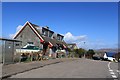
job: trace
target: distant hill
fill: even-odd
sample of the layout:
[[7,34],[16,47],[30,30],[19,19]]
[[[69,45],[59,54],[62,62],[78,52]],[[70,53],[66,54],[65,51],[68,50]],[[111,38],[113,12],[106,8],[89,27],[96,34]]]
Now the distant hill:
[[116,49],[108,48],[105,48],[101,49],[95,50],[95,52],[101,52],[99,53],[108,52],[116,52],[116,54],[119,50],[120,53],[120,49]]
[[[107,48],[103,48],[103,49],[94,50],[96,54],[95,55],[95,56],[99,56],[103,57],[105,52],[113,52],[118,53],[118,49]],[[119,51],[120,53],[120,48]]]

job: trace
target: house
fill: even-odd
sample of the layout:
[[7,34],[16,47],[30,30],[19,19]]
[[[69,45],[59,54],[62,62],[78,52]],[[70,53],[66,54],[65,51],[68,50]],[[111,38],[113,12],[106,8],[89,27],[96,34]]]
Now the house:
[[27,46],[25,45],[31,44],[36,45],[34,46],[41,48],[39,49],[43,50],[43,55],[50,56],[54,55],[55,58],[56,56],[56,51],[59,50],[66,51],[67,47],[67,45],[63,39],[64,37],[63,35],[55,33],[54,31],[50,30],[48,26],[42,27],[41,27],[37,25],[27,21],[21,29],[15,34],[14,39],[17,39],[22,41],[22,47]]
[[103,58],[108,60],[111,61],[116,61],[116,59],[114,57],[116,53],[114,52],[105,52]]
[[68,48],[72,49],[70,50],[78,49],[77,45],[74,43],[69,43],[68,46]]

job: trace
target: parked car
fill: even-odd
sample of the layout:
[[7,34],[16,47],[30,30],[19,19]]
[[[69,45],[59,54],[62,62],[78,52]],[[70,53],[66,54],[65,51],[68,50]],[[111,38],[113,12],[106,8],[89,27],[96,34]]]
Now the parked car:
[[102,57],[99,58],[103,61],[107,61],[109,59]]
[[100,60],[100,57],[94,56],[91,58],[94,60]]

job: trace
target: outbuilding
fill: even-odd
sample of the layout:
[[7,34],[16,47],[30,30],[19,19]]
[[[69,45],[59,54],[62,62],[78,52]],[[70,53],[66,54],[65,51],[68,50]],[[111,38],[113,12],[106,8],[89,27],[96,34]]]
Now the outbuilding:
[[[10,39],[0,38],[0,50],[1,48],[0,53],[0,63],[5,64],[10,64],[15,62],[15,57],[16,59],[15,55],[17,55],[16,50],[16,49],[20,49],[21,47],[21,41],[19,40],[14,39]],[[19,61],[20,56],[18,56],[18,60],[16,61]]]

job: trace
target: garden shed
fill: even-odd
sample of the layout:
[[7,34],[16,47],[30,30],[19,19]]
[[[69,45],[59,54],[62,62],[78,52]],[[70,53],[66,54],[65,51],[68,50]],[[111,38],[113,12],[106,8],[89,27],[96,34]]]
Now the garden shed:
[[[17,53],[16,54],[16,49],[20,49],[21,47],[21,41],[14,39],[10,39],[0,38],[0,50],[1,48],[0,53],[0,63],[5,64],[9,64],[14,63],[15,57],[15,56]],[[19,58],[18,56],[18,60],[19,62]]]

